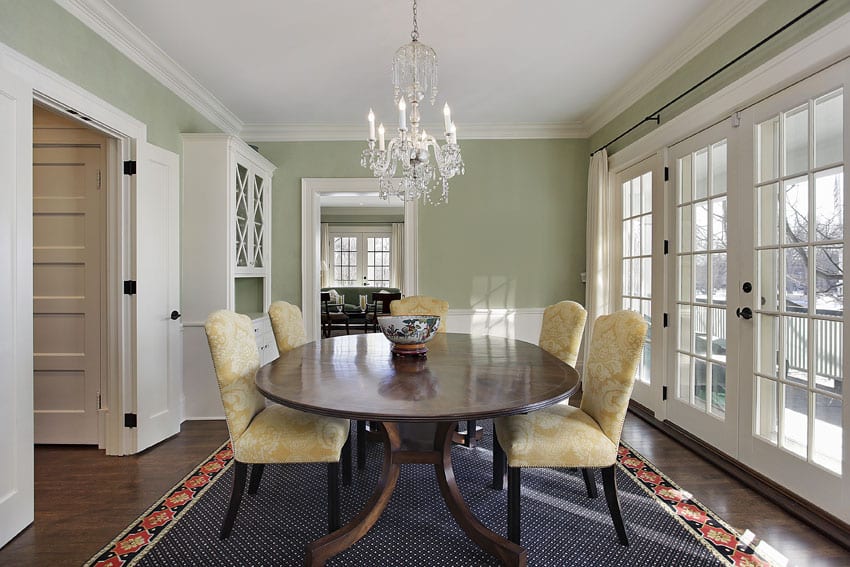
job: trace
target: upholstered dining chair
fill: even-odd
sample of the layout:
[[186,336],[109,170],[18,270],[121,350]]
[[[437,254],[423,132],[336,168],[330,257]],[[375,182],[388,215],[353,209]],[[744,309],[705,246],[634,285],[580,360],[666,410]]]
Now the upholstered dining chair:
[[[283,354],[308,342],[300,308],[285,301],[274,301],[269,308],[269,316],[279,353]],[[363,442],[358,436],[357,456],[359,469],[365,468],[365,421],[357,421],[358,431],[364,428]]]
[[580,304],[572,301],[562,301],[547,307],[544,311],[542,324],[538,342],[539,346],[572,367],[576,364],[587,317],[587,312]]
[[559,467],[581,469],[589,498],[597,497],[596,484],[591,471],[596,468],[601,469],[606,500],[620,543],[628,546],[628,539],[616,492],[616,458],[623,425],[648,326],[641,315],[633,311],[623,310],[610,315],[599,317],[593,328],[580,408],[560,404],[526,414],[495,419],[494,452],[494,473],[498,472],[495,461],[508,465],[508,538],[519,545],[520,539],[520,472],[522,468]]
[[251,464],[251,478],[247,493],[255,494],[259,487],[265,465],[273,463],[327,463],[328,531],[339,529],[339,462],[343,461],[343,483],[350,484],[351,472],[350,464],[349,421],[306,413],[279,405],[266,406],[265,399],[256,388],[254,380],[259,366],[259,355],[251,321],[247,316],[224,310],[219,310],[211,314],[206,321],[205,328],[217,378],[234,457],[235,472],[229,504],[220,533],[221,540],[229,536],[236,518],[247,478],[248,464]]
[[282,354],[300,346],[308,342],[302,315],[300,308],[285,301],[275,301],[270,306],[268,312],[278,350]]
[[390,312],[392,316],[407,315],[432,315],[440,317],[440,326],[437,333],[446,333],[446,318],[448,313],[449,305],[447,301],[428,296],[409,296],[399,300],[390,302]]

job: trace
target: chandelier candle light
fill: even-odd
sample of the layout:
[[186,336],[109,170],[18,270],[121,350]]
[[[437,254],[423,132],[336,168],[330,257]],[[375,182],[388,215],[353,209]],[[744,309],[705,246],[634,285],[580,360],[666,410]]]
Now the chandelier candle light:
[[[417,2],[414,0],[412,41],[397,50],[393,60],[393,76],[394,98],[398,106],[398,135],[386,142],[384,124],[380,123],[376,133],[374,112],[370,109],[368,116],[369,131],[368,148],[362,151],[361,165],[370,169],[373,175],[379,179],[379,196],[384,199],[395,196],[406,201],[422,198],[432,204],[446,203],[448,199],[448,180],[456,175],[464,173],[464,165],[457,140],[457,131],[447,102],[443,108],[445,132],[445,144],[440,146],[437,140],[420,127],[420,103],[429,93],[431,105],[435,104],[437,92],[437,57],[434,50],[418,41]],[[400,166],[401,178],[397,186],[392,180]],[[432,196],[432,192],[439,185],[441,189],[439,196]],[[410,104],[410,124],[408,129],[407,110]],[[431,152],[436,166],[432,165]]]

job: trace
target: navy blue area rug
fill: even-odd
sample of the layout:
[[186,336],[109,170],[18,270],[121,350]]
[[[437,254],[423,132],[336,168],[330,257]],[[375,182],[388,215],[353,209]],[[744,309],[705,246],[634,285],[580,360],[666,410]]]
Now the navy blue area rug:
[[[740,539],[736,531],[668,479],[649,462],[626,445],[620,445],[617,479],[621,506],[631,545],[626,547],[619,545],[597,475],[600,497],[588,499],[580,471],[567,469],[525,469],[522,476],[522,540],[530,566],[702,566],[723,565],[766,566],[771,565]],[[226,541],[217,538],[229,497],[232,478],[232,453],[227,442],[85,564],[96,566],[217,566],[304,565],[304,546],[326,534],[326,467],[322,465],[267,465],[258,494],[244,496],[232,533]],[[400,479],[386,512],[364,538],[326,563],[330,566],[499,566],[498,561],[471,542],[454,520],[441,498],[432,465],[402,465]],[[490,489],[492,436],[488,425],[477,448],[453,447],[452,458],[457,483],[472,513],[489,528],[505,536],[507,492]],[[375,488],[381,467],[382,446],[371,442],[365,471],[354,469],[351,487],[341,487],[341,515],[343,524],[358,513]]]

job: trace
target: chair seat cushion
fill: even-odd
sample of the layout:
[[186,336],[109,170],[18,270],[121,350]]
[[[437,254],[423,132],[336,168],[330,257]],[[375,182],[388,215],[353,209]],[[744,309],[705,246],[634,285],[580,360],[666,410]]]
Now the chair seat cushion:
[[616,463],[617,445],[606,436],[592,417],[575,407],[561,404],[526,414],[494,419],[495,427],[499,442],[506,454],[509,466],[516,467],[607,467]]
[[341,449],[349,435],[349,419],[331,418],[303,412],[280,405],[273,405],[264,409],[254,417],[245,432],[233,443],[235,460],[246,463],[274,463],[333,462],[339,460]]

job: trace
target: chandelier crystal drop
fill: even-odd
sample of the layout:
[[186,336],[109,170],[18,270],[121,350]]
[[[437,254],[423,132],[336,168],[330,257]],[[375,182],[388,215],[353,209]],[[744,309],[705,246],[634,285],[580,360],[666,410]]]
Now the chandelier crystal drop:
[[[419,42],[417,15],[417,1],[413,0],[413,40],[397,50],[393,59],[392,74],[394,97],[398,110],[398,135],[386,141],[384,123],[379,123],[376,139],[375,117],[371,108],[368,115],[369,131],[368,148],[362,151],[361,165],[369,169],[379,181],[379,196],[385,199],[394,196],[406,201],[421,199],[432,204],[446,203],[448,199],[448,179],[464,173],[464,165],[457,139],[457,131],[447,102],[443,108],[445,142],[441,147],[436,138],[420,127],[420,104],[427,96],[433,106],[437,95],[437,56],[433,49]],[[400,170],[400,181],[394,184],[393,179]],[[439,187],[439,194],[433,191]]]

